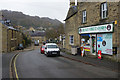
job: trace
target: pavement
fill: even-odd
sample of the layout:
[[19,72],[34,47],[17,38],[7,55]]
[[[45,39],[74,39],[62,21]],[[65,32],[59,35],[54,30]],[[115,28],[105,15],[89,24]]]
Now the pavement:
[[12,53],[14,52],[10,53],[6,53],[2,54],[2,78],[9,78],[10,76],[9,72],[10,70],[10,62],[12,58],[16,53]]
[[64,53],[66,52],[61,52],[61,55],[66,58],[80,62],[84,63],[85,64],[96,66],[109,69],[113,71],[118,72],[120,73],[120,67],[119,69],[120,63],[113,61],[105,59],[100,60],[100,59],[89,57],[83,57],[79,55],[75,55]]

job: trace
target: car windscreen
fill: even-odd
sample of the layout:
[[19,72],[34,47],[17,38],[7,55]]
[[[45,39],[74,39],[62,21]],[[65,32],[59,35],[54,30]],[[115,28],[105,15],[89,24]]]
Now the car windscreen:
[[58,48],[58,46],[56,45],[47,45],[47,48]]

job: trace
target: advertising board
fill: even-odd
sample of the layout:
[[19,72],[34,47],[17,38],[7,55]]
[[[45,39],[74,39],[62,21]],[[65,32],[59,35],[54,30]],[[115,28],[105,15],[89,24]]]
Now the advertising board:
[[97,34],[97,53],[99,49],[100,50],[101,50],[103,54],[113,55],[112,48],[112,33],[108,33],[104,34]]

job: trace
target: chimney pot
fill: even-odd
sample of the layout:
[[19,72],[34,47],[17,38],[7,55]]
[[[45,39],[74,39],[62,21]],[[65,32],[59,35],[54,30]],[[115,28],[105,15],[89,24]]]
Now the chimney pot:
[[70,0],[70,7],[75,6],[75,0]]

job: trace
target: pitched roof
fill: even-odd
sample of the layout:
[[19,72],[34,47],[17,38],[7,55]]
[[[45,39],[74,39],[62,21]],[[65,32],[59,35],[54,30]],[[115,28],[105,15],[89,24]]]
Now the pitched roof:
[[66,21],[67,20],[78,12],[77,6],[72,6],[71,8],[70,6],[66,19],[63,21]]
[[30,31],[29,33],[31,37],[39,36],[43,36],[41,37],[45,36],[45,32],[39,31]]
[[6,27],[7,29],[14,30],[18,30],[13,27],[14,26],[9,26],[4,23],[4,21],[0,21],[0,24],[4,25],[4,27]]

